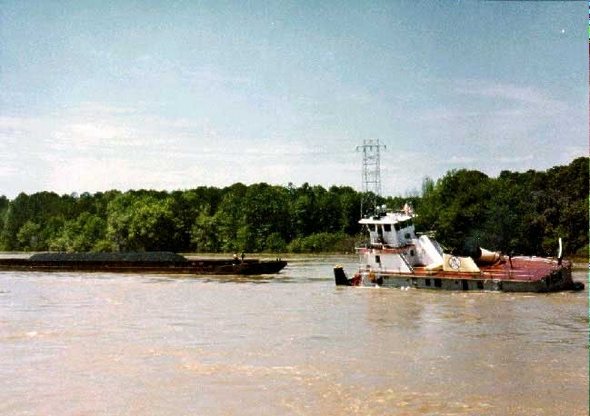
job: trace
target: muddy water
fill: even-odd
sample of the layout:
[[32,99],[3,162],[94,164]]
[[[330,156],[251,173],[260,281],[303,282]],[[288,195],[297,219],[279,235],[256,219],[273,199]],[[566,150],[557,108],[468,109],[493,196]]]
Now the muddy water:
[[[387,289],[335,288],[330,267],[339,262],[353,270],[354,258],[315,258],[294,260],[280,275],[266,278],[228,278],[89,274],[0,272],[0,415],[178,415],[182,414],[225,415],[588,415],[588,292],[545,294],[458,293]],[[586,269],[575,273],[577,279],[586,280]]]

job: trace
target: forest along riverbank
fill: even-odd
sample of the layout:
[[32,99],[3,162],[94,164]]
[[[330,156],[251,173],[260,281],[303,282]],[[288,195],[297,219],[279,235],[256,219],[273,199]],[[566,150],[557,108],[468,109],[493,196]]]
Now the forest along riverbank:
[[[134,414],[173,415],[189,411],[207,415],[360,414],[444,414],[588,415],[588,291],[545,294],[519,294],[475,292],[435,292],[424,290],[347,289],[333,286],[332,265],[355,266],[357,256],[313,256],[289,259],[289,266],[277,275],[240,277],[216,276],[190,278],[169,276],[59,273],[0,273],[0,356],[4,357],[0,381],[0,414]],[[575,279],[585,279],[587,270],[574,270]]]
[[[169,192],[152,190],[118,191],[62,195],[51,192],[21,193],[12,200],[0,195],[0,250],[25,251],[171,251],[180,253],[194,251],[219,252],[353,252],[356,238],[361,231],[358,221],[364,194],[346,186],[331,186],[327,189],[316,185],[276,186],[263,183],[248,185],[238,183],[224,188],[200,186],[194,189]],[[437,181],[427,178],[423,181],[421,196],[376,198],[375,205],[398,209],[408,202],[416,213],[417,232],[437,231],[437,240],[450,249],[460,249],[466,243],[517,254],[556,255],[559,236],[563,239],[566,256],[578,253],[586,255],[588,251],[588,157],[580,157],[565,166],[556,166],[546,171],[502,172],[495,178],[478,171],[462,169],[450,171]]]

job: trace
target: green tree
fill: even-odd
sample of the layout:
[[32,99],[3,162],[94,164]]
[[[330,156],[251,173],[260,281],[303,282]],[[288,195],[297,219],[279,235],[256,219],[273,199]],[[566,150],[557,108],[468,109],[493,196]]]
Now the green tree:
[[87,251],[110,251],[113,247],[109,247],[105,244],[106,232],[106,221],[96,215],[86,212],[82,212],[79,217],[74,220],[67,221],[62,227],[60,233],[50,240],[49,244],[49,248],[54,251],[82,252]]
[[424,195],[418,210],[417,224],[423,229],[429,229],[436,230],[437,237],[449,250],[468,251],[472,246],[481,244],[485,220],[486,208],[486,202],[491,196],[490,192],[489,179],[486,175],[477,171],[459,170],[449,172],[441,179]]
[[17,233],[16,238],[19,244],[20,249],[27,251],[34,251],[38,250],[42,247],[41,234],[41,229],[40,225],[33,222],[29,220],[22,225]]
[[175,251],[178,247],[178,242],[184,234],[176,220],[172,209],[173,203],[172,199],[167,196],[157,195],[143,191],[135,193],[132,192],[120,195],[111,201],[108,206],[107,237],[120,251],[159,251],[166,250]]
[[218,219],[214,216],[210,215],[204,210],[199,213],[199,214],[191,229],[191,241],[196,252],[215,252],[220,251],[221,245],[219,239],[219,234]]

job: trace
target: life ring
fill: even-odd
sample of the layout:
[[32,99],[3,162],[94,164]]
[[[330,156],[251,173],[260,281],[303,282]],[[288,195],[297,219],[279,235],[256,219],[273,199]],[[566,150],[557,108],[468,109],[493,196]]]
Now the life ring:
[[448,265],[454,270],[457,271],[460,269],[461,265],[461,261],[459,257],[453,256],[451,257],[450,257],[448,261]]

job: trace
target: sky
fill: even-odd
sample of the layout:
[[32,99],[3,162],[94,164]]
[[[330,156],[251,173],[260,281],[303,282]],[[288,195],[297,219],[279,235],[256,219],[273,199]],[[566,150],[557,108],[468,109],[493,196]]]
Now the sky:
[[438,179],[451,169],[476,169],[493,177],[504,171],[544,170],[588,154],[588,3],[583,1],[370,1],[127,1],[0,0],[0,194],[13,198],[21,192],[53,191],[61,194],[134,189],[178,190],[206,186],[225,187],[237,182],[283,185],[349,185],[361,191],[362,154],[355,149],[367,139],[377,139],[387,147],[381,153],[381,177],[384,196],[419,194],[424,177]]

